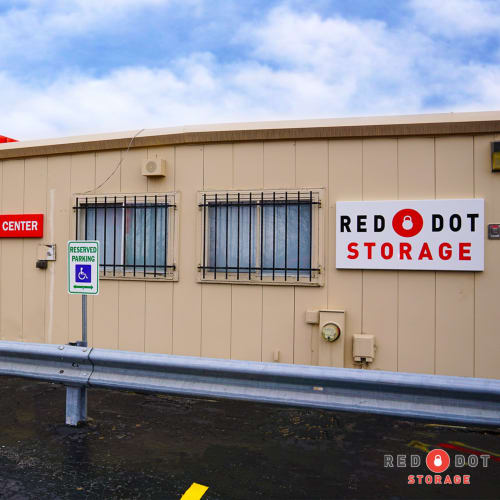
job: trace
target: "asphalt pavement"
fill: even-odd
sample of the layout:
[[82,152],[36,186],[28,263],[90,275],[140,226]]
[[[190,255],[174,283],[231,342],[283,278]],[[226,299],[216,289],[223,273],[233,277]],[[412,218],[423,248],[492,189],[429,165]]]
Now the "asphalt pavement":
[[[258,404],[237,401],[215,400],[90,389],[88,400],[88,424],[77,428],[64,426],[65,390],[61,385],[6,377],[0,378],[0,499],[179,499],[194,482],[209,487],[201,500],[230,499],[360,499],[439,498],[500,499],[500,429],[406,420],[390,417]],[[426,467],[427,452],[437,448],[445,450],[451,460],[450,467],[441,475],[441,481],[449,480],[453,484],[424,484],[436,476]],[[420,466],[410,467],[411,455],[419,457]],[[459,468],[455,462],[457,455],[464,457],[466,464]]]

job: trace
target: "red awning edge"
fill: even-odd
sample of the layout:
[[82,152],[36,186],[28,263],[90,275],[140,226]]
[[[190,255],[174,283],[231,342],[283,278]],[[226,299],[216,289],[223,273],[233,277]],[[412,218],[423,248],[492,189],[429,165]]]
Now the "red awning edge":
[[4,136],[0,135],[0,143],[17,142],[19,142],[15,139],[14,139]]

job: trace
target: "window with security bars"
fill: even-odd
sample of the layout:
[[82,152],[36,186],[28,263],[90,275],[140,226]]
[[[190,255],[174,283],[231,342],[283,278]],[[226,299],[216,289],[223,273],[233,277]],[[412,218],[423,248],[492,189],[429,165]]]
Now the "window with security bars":
[[202,214],[202,253],[199,269],[201,281],[217,281],[307,284],[319,284],[321,280],[321,247],[320,242],[321,230],[321,190],[295,191],[223,192],[209,192],[201,193],[199,206]]
[[176,279],[176,271],[174,246],[175,240],[176,215],[175,194],[134,194],[124,195],[77,196],[74,209],[76,213],[76,238],[82,240],[96,240],[100,242],[100,275],[104,277],[117,278],[160,279]]

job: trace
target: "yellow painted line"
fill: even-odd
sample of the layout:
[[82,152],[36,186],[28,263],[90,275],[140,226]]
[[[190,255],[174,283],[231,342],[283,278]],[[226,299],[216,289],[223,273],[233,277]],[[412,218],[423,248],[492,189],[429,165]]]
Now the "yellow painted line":
[[500,454],[490,451],[474,447],[461,442],[451,441],[448,443],[452,444],[477,451],[483,452],[500,458]]
[[430,450],[430,447],[431,445],[424,443],[421,442],[416,440],[412,440],[407,446],[422,450],[422,451],[427,452],[431,451]]
[[465,429],[468,427],[455,425],[439,424],[425,424],[425,427],[447,428],[456,429]]
[[208,489],[208,487],[197,483],[193,483],[190,487],[184,494],[181,498],[180,500],[200,500],[205,493]]

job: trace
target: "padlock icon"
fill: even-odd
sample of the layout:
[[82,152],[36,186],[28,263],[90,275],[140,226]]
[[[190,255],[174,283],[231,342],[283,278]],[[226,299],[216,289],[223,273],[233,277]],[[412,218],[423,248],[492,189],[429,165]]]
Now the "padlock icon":
[[413,224],[412,217],[409,215],[405,216],[404,216],[402,225],[403,229],[407,230],[411,230],[413,228]]
[[438,467],[442,466],[443,462],[442,461],[441,455],[437,454],[434,458],[434,466]]

